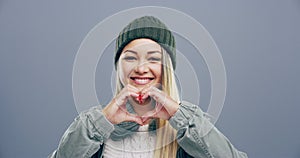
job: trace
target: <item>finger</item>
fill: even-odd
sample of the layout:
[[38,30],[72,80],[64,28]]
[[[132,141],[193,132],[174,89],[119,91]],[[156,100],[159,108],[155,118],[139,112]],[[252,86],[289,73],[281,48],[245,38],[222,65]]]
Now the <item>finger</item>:
[[152,87],[148,85],[142,89],[141,92],[143,94],[147,93],[151,88]]
[[128,90],[135,93],[139,93],[141,90],[129,84],[127,86]]
[[140,95],[136,92],[128,92],[127,98],[128,97],[130,96],[135,98],[139,96]]
[[116,103],[120,106],[124,104],[125,104],[125,103],[129,97],[136,97],[138,96],[137,91],[138,93],[137,89],[129,86],[127,86],[123,88],[117,96],[116,99]]
[[155,100],[163,105],[165,104],[166,94],[157,88],[155,87],[150,87],[146,94],[147,95],[151,97]]
[[159,103],[157,103],[155,107],[155,109],[157,112],[161,110],[163,107],[163,105]]
[[138,89],[133,86],[129,84],[128,84],[123,88],[122,89],[119,93],[120,95],[125,94],[127,95],[125,96],[130,96],[128,95],[129,93],[130,92],[137,93],[140,91]]
[[142,92],[143,96],[142,99],[145,99],[151,96],[151,92],[153,87],[151,86],[147,86],[146,88],[142,89],[141,94]]
[[150,120],[154,118],[151,117],[143,117],[142,120],[143,124],[147,124],[145,123],[149,121]]
[[139,97],[135,97],[136,101],[140,102],[138,103],[141,104],[144,102],[143,96],[140,92],[138,96]]
[[138,116],[134,114],[126,113],[126,117],[124,121],[135,122],[141,125],[143,125],[143,121],[142,121],[141,117]]
[[114,98],[115,100],[115,102],[117,106],[122,106],[127,100],[126,94],[124,94],[124,90],[123,90]]
[[121,108],[126,110],[127,113],[126,106],[126,104],[123,104],[119,106]]
[[127,97],[131,96],[134,97],[138,97],[139,93],[138,95],[139,92],[139,89],[138,89],[135,87],[131,85],[128,85],[126,88],[127,93]]
[[148,98],[149,96],[148,92],[146,93],[141,93],[143,94],[142,99],[144,100]]
[[155,119],[160,117],[156,114],[158,113],[155,113],[150,116],[142,116],[141,119],[144,124],[148,121],[152,119]]

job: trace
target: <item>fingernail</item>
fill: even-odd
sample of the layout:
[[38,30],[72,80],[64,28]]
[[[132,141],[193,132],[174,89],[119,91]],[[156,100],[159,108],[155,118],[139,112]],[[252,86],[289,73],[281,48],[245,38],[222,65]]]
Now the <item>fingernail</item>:
[[143,99],[149,98],[148,97],[148,95],[144,94],[142,98]]
[[134,96],[137,97],[139,96],[139,94],[133,93]]
[[137,98],[139,102],[139,104],[142,104],[143,102],[143,98],[142,100],[143,97],[141,93],[140,93]]

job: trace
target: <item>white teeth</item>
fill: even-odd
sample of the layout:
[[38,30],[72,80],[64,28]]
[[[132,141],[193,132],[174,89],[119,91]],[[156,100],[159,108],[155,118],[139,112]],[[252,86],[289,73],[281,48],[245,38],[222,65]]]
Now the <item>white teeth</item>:
[[138,84],[146,84],[150,82],[150,79],[137,79],[137,77],[134,81]]

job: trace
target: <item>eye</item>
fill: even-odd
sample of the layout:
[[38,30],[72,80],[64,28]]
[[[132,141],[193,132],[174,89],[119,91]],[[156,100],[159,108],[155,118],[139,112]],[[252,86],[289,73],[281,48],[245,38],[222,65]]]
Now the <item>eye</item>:
[[133,56],[127,56],[123,58],[124,60],[129,61],[133,61],[137,60],[137,58]]
[[153,62],[160,62],[161,60],[161,58],[157,57],[152,57],[148,58],[148,61]]

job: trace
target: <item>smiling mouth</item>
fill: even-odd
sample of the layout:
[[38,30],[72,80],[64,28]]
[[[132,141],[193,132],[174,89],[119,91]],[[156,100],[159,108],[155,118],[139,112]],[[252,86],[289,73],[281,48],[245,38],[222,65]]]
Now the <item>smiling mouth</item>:
[[149,83],[155,78],[149,77],[130,77],[130,79],[134,81],[135,84],[140,85],[144,85]]

